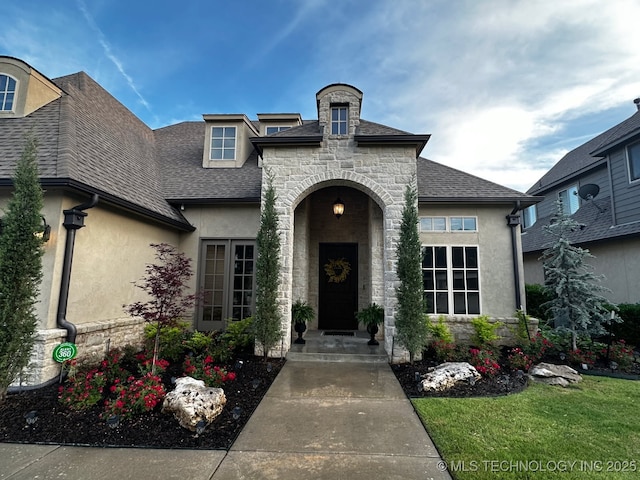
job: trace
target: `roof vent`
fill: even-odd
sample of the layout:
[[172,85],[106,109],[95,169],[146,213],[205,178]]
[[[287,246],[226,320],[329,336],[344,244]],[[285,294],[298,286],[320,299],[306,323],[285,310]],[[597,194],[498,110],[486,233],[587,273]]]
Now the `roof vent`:
[[640,98],[637,98],[633,100],[634,103],[639,111],[640,111]]

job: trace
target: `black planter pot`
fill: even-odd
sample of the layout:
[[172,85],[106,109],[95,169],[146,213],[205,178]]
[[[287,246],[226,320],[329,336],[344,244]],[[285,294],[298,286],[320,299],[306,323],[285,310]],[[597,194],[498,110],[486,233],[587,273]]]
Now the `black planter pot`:
[[379,343],[375,338],[375,336],[379,330],[377,325],[367,325],[367,332],[370,334],[371,338],[367,343],[369,345],[375,346],[380,344]]
[[306,330],[306,323],[295,323],[294,325],[294,329],[297,333],[298,334],[298,338],[293,342],[296,344],[305,344],[306,342],[302,337],[303,334]]

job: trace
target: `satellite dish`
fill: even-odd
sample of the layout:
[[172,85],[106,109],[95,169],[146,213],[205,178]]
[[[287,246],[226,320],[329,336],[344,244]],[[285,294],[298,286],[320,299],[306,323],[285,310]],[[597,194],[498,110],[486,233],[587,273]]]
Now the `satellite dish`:
[[578,195],[584,200],[591,200],[595,198],[599,193],[600,189],[597,184],[586,184],[581,186],[578,191]]

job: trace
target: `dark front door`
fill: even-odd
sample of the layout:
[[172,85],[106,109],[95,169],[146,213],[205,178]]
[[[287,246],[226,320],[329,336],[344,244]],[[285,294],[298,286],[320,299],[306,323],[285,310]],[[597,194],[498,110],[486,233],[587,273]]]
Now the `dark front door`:
[[358,243],[320,243],[319,248],[319,329],[326,330],[357,330],[358,324],[355,314],[357,310],[358,278]]

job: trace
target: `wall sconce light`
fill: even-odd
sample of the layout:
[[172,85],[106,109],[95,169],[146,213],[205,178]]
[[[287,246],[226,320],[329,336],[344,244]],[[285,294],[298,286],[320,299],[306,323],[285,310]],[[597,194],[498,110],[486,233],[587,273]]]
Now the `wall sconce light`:
[[41,232],[39,232],[35,233],[36,236],[41,239],[43,243],[45,243],[49,241],[51,232],[51,226],[47,224],[46,220],[44,216],[41,216],[43,223],[43,228]]
[[338,219],[344,214],[345,206],[341,199],[340,200],[339,196],[333,204],[333,212],[337,219]]

